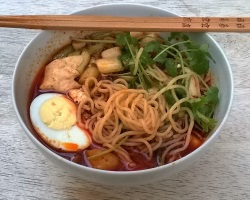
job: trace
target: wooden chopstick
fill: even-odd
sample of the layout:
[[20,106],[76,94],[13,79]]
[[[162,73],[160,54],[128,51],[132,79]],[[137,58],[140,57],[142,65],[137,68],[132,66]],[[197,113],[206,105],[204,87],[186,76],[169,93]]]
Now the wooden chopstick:
[[18,28],[52,30],[83,30],[106,31],[147,31],[170,32],[250,32],[250,17],[147,17],[135,16],[131,17],[117,16],[108,16],[74,15],[22,15],[10,16],[6,15],[4,16],[0,16],[0,27]]

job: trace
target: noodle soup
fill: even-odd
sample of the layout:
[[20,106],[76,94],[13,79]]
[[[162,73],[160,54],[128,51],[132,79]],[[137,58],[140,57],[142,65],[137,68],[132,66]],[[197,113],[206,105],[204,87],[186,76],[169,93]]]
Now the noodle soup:
[[187,35],[180,33],[171,33],[169,37],[163,38],[157,33],[144,33],[140,32],[120,33],[112,32],[102,33],[98,32],[90,34],[84,37],[71,38],[71,43],[59,50],[37,76],[32,87],[30,103],[30,118],[36,135],[45,146],[61,156],[81,165],[104,170],[125,171],[141,170],[160,166],[177,160],[193,151],[201,146],[206,137],[216,124],[213,114],[218,102],[218,89],[213,83],[209,65],[213,59],[209,53],[207,44],[199,45],[194,43]]

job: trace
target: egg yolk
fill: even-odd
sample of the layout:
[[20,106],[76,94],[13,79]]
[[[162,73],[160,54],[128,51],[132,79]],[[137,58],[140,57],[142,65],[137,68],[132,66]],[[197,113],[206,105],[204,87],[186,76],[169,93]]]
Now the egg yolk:
[[76,115],[76,107],[74,103],[68,99],[62,96],[58,96],[60,97],[54,97],[50,99],[49,99],[43,103],[40,109],[40,116],[43,122],[44,123],[50,128],[56,130],[69,130],[72,126],[76,124],[77,120]]

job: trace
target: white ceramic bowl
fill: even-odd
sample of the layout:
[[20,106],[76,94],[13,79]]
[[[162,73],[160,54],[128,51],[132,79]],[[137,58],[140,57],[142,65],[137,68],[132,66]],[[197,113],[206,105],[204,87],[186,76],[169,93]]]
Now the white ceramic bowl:
[[[216,83],[219,88],[220,94],[220,101],[215,116],[218,122],[216,127],[202,146],[183,158],[172,163],[159,167],[140,171],[124,172],[116,172],[93,169],[73,163],[57,155],[48,149],[36,139],[31,130],[31,126],[29,122],[28,111],[28,97],[32,82],[37,72],[45,63],[53,52],[65,44],[69,42],[69,36],[74,36],[79,32],[73,31],[42,31],[27,45],[20,57],[16,65],[13,78],[13,86],[12,90],[14,106],[18,119],[25,133],[28,137],[43,154],[48,158],[53,161],[58,168],[64,167],[68,171],[73,172],[76,176],[81,177],[86,180],[98,183],[112,185],[127,185],[144,184],[164,179],[179,172],[194,162],[199,157],[204,154],[205,150],[209,148],[218,135],[228,116],[231,107],[233,96],[233,80],[231,70],[229,64],[225,55],[219,46],[213,38],[207,34],[203,33],[193,33],[189,35],[193,40],[199,43],[208,43],[210,47],[209,50],[216,62],[216,64],[211,63],[212,71],[215,76]],[[95,14],[104,15],[159,16],[174,16],[174,14],[164,10],[148,6],[133,4],[114,4],[110,5],[102,5],[86,9],[74,14]]]

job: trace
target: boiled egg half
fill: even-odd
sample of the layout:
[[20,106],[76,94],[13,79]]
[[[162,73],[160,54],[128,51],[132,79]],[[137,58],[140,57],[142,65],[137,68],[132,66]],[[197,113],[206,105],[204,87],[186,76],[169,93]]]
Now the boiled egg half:
[[77,126],[77,109],[75,104],[69,99],[65,95],[56,93],[45,93],[36,97],[32,102],[30,108],[30,116],[33,126],[42,139],[49,145],[57,149],[70,152],[76,151],[80,149],[84,149],[88,147],[91,143],[89,135],[84,130]]

